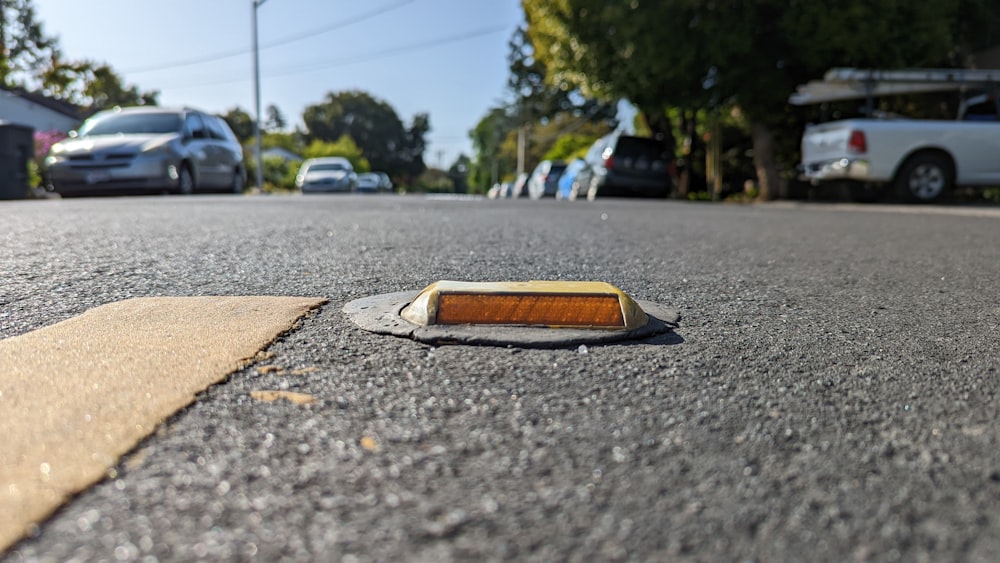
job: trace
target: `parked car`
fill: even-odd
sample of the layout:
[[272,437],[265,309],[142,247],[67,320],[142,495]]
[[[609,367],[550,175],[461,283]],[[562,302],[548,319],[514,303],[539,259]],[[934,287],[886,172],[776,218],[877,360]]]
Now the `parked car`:
[[557,183],[560,176],[566,168],[566,164],[560,161],[543,160],[534,169],[527,182],[527,187],[529,195],[532,199],[540,199],[544,197],[555,197],[558,188]]
[[127,107],[99,112],[83,122],[79,129],[71,132],[69,137],[52,145],[44,163],[43,172],[47,189],[65,196],[149,192],[172,192],[186,194],[209,190],[242,193],[246,176],[242,147],[222,117],[187,108]]
[[509,197],[514,198],[526,197],[529,195],[526,186],[529,175],[526,173],[520,173],[510,188]]
[[[575,193],[573,187],[577,179],[578,174],[581,169],[586,166],[586,161],[581,158],[576,158],[569,163],[557,181],[558,187],[556,194],[557,199],[571,199],[571,195]],[[575,199],[575,194],[572,199]]]
[[385,191],[390,191],[394,188],[391,180],[388,174],[383,172],[376,172],[379,178],[379,189]]
[[346,157],[320,157],[305,160],[302,164],[296,178],[296,186],[304,193],[333,192],[353,192],[357,188],[358,176],[355,172],[351,163]]
[[358,174],[356,188],[358,192],[364,192],[373,193],[378,191],[381,183],[381,178],[375,173],[370,172],[366,173]]
[[997,157],[1000,141],[999,106],[994,95],[977,95],[962,101],[957,120],[914,119],[897,116],[887,119],[876,117],[853,118],[806,125],[801,140],[801,162],[798,167],[804,179],[815,185],[843,186],[854,201],[873,202],[880,199],[890,188],[901,201],[909,203],[932,203],[947,197],[956,187],[983,188],[1000,184],[1000,161]]
[[668,154],[666,144],[656,139],[626,135],[615,132],[599,139],[591,147],[585,157],[586,165],[577,173],[576,190],[571,199],[585,194],[589,201],[599,196],[635,196],[661,198],[668,196],[672,188],[675,169],[672,156]]
[[494,184],[487,193],[487,197],[490,199],[506,199],[511,197],[512,190],[513,186],[512,182],[503,182]]

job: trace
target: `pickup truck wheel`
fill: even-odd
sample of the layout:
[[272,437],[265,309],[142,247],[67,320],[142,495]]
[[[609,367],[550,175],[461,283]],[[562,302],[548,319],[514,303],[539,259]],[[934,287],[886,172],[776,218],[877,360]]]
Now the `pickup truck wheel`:
[[952,189],[953,178],[952,165],[946,158],[935,154],[924,154],[913,157],[904,164],[895,181],[897,194],[904,201],[920,203],[930,203],[938,200]]

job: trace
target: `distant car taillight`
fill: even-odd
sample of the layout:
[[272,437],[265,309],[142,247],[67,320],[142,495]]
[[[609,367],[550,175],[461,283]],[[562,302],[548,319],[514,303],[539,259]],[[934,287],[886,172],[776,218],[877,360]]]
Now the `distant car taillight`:
[[614,166],[614,156],[610,156],[604,159],[604,166],[607,170],[611,170]]
[[849,150],[855,153],[867,153],[867,144],[864,132],[857,130],[852,130],[848,142],[848,150]]

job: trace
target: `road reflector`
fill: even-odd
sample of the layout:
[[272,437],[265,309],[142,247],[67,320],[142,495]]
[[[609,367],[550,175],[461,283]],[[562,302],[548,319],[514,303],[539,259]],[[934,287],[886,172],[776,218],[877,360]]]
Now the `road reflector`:
[[634,330],[647,324],[648,317],[639,304],[615,286],[605,282],[582,281],[472,282],[438,281],[425,288],[399,314],[404,319],[419,326],[438,325],[506,325],[563,328]]

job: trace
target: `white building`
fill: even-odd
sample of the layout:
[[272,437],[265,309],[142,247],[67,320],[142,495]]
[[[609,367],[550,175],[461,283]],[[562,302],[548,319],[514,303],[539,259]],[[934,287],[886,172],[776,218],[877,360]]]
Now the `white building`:
[[30,127],[37,131],[56,131],[67,132],[79,126],[82,121],[77,108],[71,104],[19,89],[10,89],[0,88],[0,123],[11,123]]

